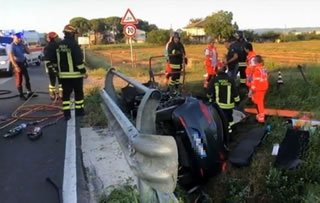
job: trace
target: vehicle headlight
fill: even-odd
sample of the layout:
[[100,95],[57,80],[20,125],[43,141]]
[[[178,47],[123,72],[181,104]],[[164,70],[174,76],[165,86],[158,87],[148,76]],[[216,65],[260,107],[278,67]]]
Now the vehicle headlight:
[[5,65],[7,62],[8,61],[0,61],[0,65]]

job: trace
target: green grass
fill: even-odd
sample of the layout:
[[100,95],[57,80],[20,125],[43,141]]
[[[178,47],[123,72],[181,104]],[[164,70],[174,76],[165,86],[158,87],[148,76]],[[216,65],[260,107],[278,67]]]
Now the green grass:
[[103,112],[102,111],[100,106],[101,100],[99,93],[99,88],[94,88],[90,90],[89,91],[88,95],[86,95],[84,103],[87,114],[84,118],[84,125],[87,127],[93,127],[97,126],[102,127],[107,127],[107,120]]

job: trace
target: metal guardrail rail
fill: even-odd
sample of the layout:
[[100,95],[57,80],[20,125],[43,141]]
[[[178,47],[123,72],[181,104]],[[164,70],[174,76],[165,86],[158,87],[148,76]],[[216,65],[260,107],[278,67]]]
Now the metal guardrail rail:
[[[102,100],[101,106],[109,121],[109,125],[114,132],[125,156],[128,164],[133,172],[137,176],[140,199],[141,203],[148,203],[153,202],[157,203],[178,202],[173,193],[175,189],[177,181],[178,165],[178,153],[176,143],[173,137],[169,136],[156,135],[156,109],[158,106],[161,95],[158,90],[148,88],[119,72],[111,68],[106,76],[105,87],[100,93]],[[126,116],[121,109],[122,104],[121,99],[117,94],[113,82],[114,75],[120,78],[137,88],[138,92],[143,93],[144,95],[138,109],[135,127]]]

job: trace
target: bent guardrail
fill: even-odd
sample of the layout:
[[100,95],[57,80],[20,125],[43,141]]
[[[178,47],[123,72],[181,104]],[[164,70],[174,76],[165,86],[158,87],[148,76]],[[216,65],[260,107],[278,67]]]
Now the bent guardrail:
[[[158,90],[148,88],[119,72],[112,69],[107,73],[105,84],[105,88],[100,93],[102,100],[102,108],[109,121],[109,126],[113,129],[119,143],[130,167],[138,179],[138,185],[141,203],[157,202],[161,203],[168,202],[178,202],[173,193],[176,186],[178,169],[178,156],[177,147],[174,138],[169,136],[156,135],[156,109],[158,106],[161,95]],[[136,87],[139,92],[144,93],[144,95],[138,109],[136,121],[136,126],[133,125],[121,109],[121,99],[117,94],[113,82],[114,75]]]

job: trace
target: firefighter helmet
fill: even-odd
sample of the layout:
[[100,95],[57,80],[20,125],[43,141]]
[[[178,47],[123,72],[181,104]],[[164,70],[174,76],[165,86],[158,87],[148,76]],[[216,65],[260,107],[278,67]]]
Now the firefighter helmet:
[[72,33],[77,33],[77,31],[75,27],[69,24],[65,26],[63,32]]
[[58,37],[57,33],[53,32],[49,32],[48,34],[48,38],[51,39],[57,38]]

